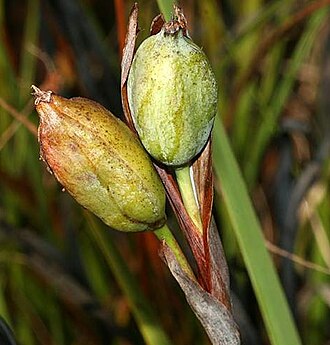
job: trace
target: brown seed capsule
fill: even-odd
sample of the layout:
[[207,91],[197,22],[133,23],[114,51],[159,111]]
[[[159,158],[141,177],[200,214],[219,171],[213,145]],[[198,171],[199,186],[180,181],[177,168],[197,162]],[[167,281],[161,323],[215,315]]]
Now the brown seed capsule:
[[132,232],[156,229],[165,223],[165,193],[161,182],[148,156],[139,142],[126,125],[98,103],[84,98],[75,98],[67,99],[56,95],[49,91],[45,92],[33,86],[36,109],[40,117],[39,138],[42,159],[46,162],[57,179],[72,196],[83,206],[91,211],[99,217],[108,225],[118,230]]

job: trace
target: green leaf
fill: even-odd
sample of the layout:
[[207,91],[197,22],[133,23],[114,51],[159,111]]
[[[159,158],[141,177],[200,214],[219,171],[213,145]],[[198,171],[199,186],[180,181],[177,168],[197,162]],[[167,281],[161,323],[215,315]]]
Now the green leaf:
[[214,159],[216,163],[214,166],[215,172],[220,181],[223,200],[226,206],[233,228],[236,237],[257,298],[264,321],[270,338],[273,345],[281,345],[286,344],[297,345],[301,343],[278,277],[268,251],[266,249],[261,228],[250,200],[245,184],[229,143],[228,139],[222,124],[217,117],[214,130],[213,145]]

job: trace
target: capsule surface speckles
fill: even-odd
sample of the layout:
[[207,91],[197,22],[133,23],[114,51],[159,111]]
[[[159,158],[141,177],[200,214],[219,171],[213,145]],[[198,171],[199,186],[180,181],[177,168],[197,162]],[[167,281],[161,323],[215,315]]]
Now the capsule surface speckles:
[[135,127],[146,150],[157,160],[164,164],[177,166],[184,165],[195,157],[206,144],[212,128],[217,107],[217,86],[215,77],[207,58],[203,51],[186,36],[178,21],[176,26],[166,24],[158,34],[151,36],[142,42],[135,55],[129,74],[127,88],[129,104]]
[[123,122],[114,116],[100,104],[84,98],[74,98],[68,99],[42,91],[34,87],[36,109],[40,117],[39,138],[42,157],[63,187],[83,206],[91,211],[99,217],[108,225],[116,230],[133,232],[156,229],[163,225],[165,221],[165,194],[163,186],[147,154],[138,140]]

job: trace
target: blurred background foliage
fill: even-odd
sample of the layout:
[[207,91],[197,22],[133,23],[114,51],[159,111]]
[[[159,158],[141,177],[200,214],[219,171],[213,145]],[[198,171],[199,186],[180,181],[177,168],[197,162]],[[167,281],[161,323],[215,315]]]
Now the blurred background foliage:
[[[122,285],[122,277],[127,275],[160,332],[164,332],[172,344],[209,344],[208,339],[186,302],[182,293],[158,256],[158,241],[149,234],[122,234],[109,229],[81,208],[60,186],[39,159],[39,149],[36,136],[38,120],[30,93],[31,83],[68,97],[83,96],[98,101],[118,116],[122,116],[120,96],[120,62],[128,15],[133,1],[114,0],[0,0],[0,314],[12,328],[18,343],[26,345],[39,344],[145,344],[142,322],[132,316],[131,293]],[[182,0],[180,4],[188,20],[190,35],[209,57],[216,74],[220,89],[219,111],[263,228],[267,248],[272,252],[286,294],[304,344],[323,345],[330,343],[330,221],[329,176],[330,122],[330,40],[329,1],[279,0],[275,1],[249,0],[244,1]],[[233,293],[244,344],[265,344],[269,342],[241,256],[221,196],[221,184],[216,181],[215,217],[220,230],[230,269]],[[140,0],[138,43],[148,35],[151,21],[160,12],[156,1]],[[221,167],[221,161],[214,155],[214,164]],[[169,210],[169,221],[177,227]]]

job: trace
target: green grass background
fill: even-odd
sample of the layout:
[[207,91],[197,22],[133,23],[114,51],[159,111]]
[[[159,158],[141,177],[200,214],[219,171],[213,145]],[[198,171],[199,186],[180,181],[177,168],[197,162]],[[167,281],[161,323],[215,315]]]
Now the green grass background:
[[[59,1],[16,0],[8,1],[0,0],[0,314],[11,326],[19,344],[209,344],[208,339],[186,302],[182,293],[158,256],[158,241],[150,234],[123,234],[111,230],[81,208],[59,185],[40,161],[36,132],[38,121],[30,94],[30,84],[43,85],[67,97],[84,96],[100,102],[121,117],[119,93],[120,59],[127,19],[133,1],[77,0],[69,2],[80,11],[78,17],[69,17],[70,8]],[[238,297],[247,315],[248,327],[258,344],[292,345],[297,343],[323,345],[330,341],[329,324],[330,259],[329,230],[330,223],[328,146],[329,138],[329,64],[330,54],[329,1],[274,1],[248,0],[244,1],[187,0],[179,2],[188,18],[189,31],[195,42],[205,50],[215,71],[219,87],[219,112],[213,132],[213,153],[216,196],[214,210],[229,265],[233,290]],[[283,230],[272,202],[272,191],[282,189],[283,205],[288,205],[293,196],[285,185],[298,186],[314,165],[318,172],[291,213],[297,220],[293,251],[295,256],[294,272],[297,280],[294,320],[288,311],[283,292],[274,272],[283,264],[282,256],[291,254],[271,252],[272,266],[266,252],[264,238],[278,247]],[[139,1],[139,42],[148,35],[150,23],[160,9],[168,15],[172,1]],[[284,155],[290,152],[289,172],[279,180]],[[174,229],[176,224],[169,210],[169,222]]]

